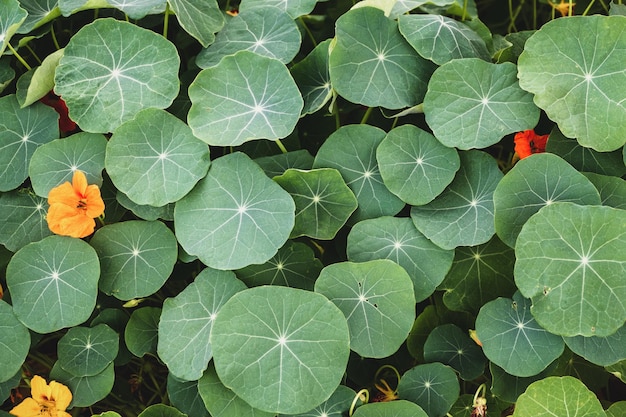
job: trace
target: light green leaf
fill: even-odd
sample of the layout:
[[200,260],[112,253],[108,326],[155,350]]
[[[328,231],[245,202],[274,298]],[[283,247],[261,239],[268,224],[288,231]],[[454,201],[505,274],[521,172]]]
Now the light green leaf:
[[428,90],[424,98],[424,110],[426,121],[432,130],[435,137],[448,147],[457,147],[461,149],[484,148],[498,142],[507,134],[533,128],[539,120],[539,110],[533,103],[533,96],[520,88],[516,76],[516,67],[513,63],[493,64],[474,57],[452,60],[438,68],[433,74],[428,85]]
[[390,259],[405,269],[412,280],[416,301],[421,301],[429,297],[444,278],[452,263],[454,252],[438,247],[419,232],[409,218],[381,217],[380,218],[361,221],[352,228],[348,236],[346,252],[350,261],[363,262],[378,259]]
[[612,207],[626,210],[626,180],[612,176],[601,175],[593,173],[585,172],[584,175],[589,179],[599,192],[601,200],[601,204]]
[[344,262],[329,265],[322,270],[315,284],[315,291],[330,299],[346,316],[350,333],[350,349],[364,357],[384,358],[395,353],[407,337],[415,318],[415,300],[412,282],[405,270],[397,264],[387,259],[380,259],[360,263]]
[[557,19],[550,21],[528,39],[518,62],[519,81],[522,88],[534,94],[534,102],[544,110],[550,119],[556,122],[565,136],[576,138],[581,145],[602,152],[618,149],[626,143],[626,125],[622,122],[626,117],[626,90],[616,87],[626,82],[626,69],[623,64],[623,51],[626,47],[626,19],[622,16],[595,16],[577,16],[566,19]]
[[398,394],[401,399],[408,400],[418,405],[430,416],[444,416],[450,409],[459,396],[460,390],[458,379],[454,371],[449,367],[438,362],[434,363],[419,365],[407,371],[402,377],[398,385]]
[[274,6],[289,14],[292,19],[296,19],[298,16],[309,14],[314,8],[318,0],[242,0],[240,4],[240,10],[245,11],[252,8],[259,7]]
[[27,11],[28,15],[26,19],[20,27],[17,32],[21,34],[26,34],[39,27],[55,19],[61,15],[60,11],[57,7],[58,0],[19,0],[20,6]]
[[263,170],[267,176],[271,178],[283,174],[287,169],[291,168],[303,170],[309,170],[312,168],[314,160],[313,156],[306,150],[298,150],[254,159],[254,160]]
[[36,148],[41,145],[59,137],[58,122],[58,114],[51,108],[41,103],[37,103],[24,109],[20,108],[15,95],[0,97],[0,192],[9,191],[18,187],[27,178],[30,160]]
[[140,413],[138,417],[187,417],[187,415],[181,412],[175,408],[164,404],[154,404],[149,406]]
[[105,0],[58,0],[58,6],[63,16],[66,17],[83,10],[95,9],[108,8],[113,7]]
[[198,391],[198,381],[182,381],[176,378],[170,373],[167,377],[167,389],[168,397],[172,405],[187,415],[195,417],[211,417]]
[[523,295],[533,300],[532,313],[538,323],[552,333],[565,336],[607,336],[612,334],[626,322],[626,285],[622,279],[626,274],[626,231],[624,227],[626,220],[626,211],[603,206],[580,206],[566,202],[557,202],[542,209],[528,220],[520,233],[516,246],[515,282]]
[[16,0],[0,0],[0,56],[2,55],[10,40],[10,39],[16,32],[23,23],[27,17],[27,12],[20,7],[20,3]]
[[352,389],[340,384],[330,398],[311,410],[307,412],[295,415],[288,416],[286,415],[283,417],[342,417],[348,413],[356,394]]
[[70,407],[87,407],[92,405],[104,398],[110,393],[114,383],[115,375],[114,364],[112,363],[107,366],[103,372],[92,376],[79,377],[71,374],[60,367],[57,361],[50,372],[50,379],[60,382],[69,388],[73,397]]
[[459,372],[461,378],[467,381],[473,380],[483,374],[486,362],[487,362],[481,350],[472,339],[468,336],[468,333],[454,324],[445,324],[435,328],[429,335],[424,346],[424,359],[428,362],[441,362],[452,367],[454,369]]
[[188,123],[196,136],[211,145],[222,146],[235,146],[254,139],[267,139],[274,140],[288,136],[293,130],[299,118],[303,103],[302,98],[293,79],[285,65],[275,59],[264,57],[248,51],[241,51],[234,55],[225,57],[215,66],[201,71],[189,88],[189,96],[192,103],[188,116]]
[[598,205],[601,201],[598,193],[593,185],[587,178],[558,156],[548,153],[542,153],[520,160],[504,177],[498,184],[494,193],[495,219],[496,234],[509,246],[514,247],[522,227],[529,218],[543,207],[559,201],[567,201],[582,205]]
[[260,167],[242,153],[237,152],[215,159],[208,175],[188,194],[176,203],[175,212],[175,225],[176,235],[181,245],[189,254],[197,256],[207,266],[218,269],[238,269],[253,264],[264,263],[277,253],[278,249],[284,245],[293,227],[295,218],[295,205],[289,194],[264,175]]
[[[622,416],[626,414],[626,401],[618,401],[620,402],[613,403],[606,411],[606,416],[609,417],[618,417]],[[623,12],[626,17],[626,5],[620,5],[624,7],[624,8]],[[617,6],[613,3],[611,3],[611,6]]]
[[174,219],[174,212],[175,204],[171,203],[164,206],[158,207],[147,205],[139,205],[135,203],[123,193],[121,191],[117,191],[115,197],[120,206],[133,212],[133,214],[142,219],[152,221],[159,219],[170,221]]
[[285,64],[289,63],[295,56],[300,49],[301,35],[296,24],[288,14],[277,7],[273,7],[265,2],[264,6],[248,9],[240,8],[240,13],[228,21],[223,30],[218,33],[213,43],[197,55],[195,63],[201,68],[208,68],[217,65],[222,58],[233,55],[239,51],[246,50],[262,56],[275,59]]
[[99,324],[93,327],[74,327],[68,330],[59,340],[57,347],[58,358],[56,365],[60,366],[63,370],[77,377],[93,376],[102,372],[111,364],[117,355],[119,346],[119,337],[117,333],[106,324]]
[[123,21],[106,18],[96,20],[80,29],[68,43],[55,75],[55,93],[63,97],[69,109],[70,117],[85,131],[100,133],[112,132],[122,123],[131,119],[141,110],[147,108],[165,108],[171,105],[178,92],[179,86],[178,73],[180,60],[175,46],[165,38],[151,31]]
[[126,0],[106,0],[110,5],[122,11],[132,19],[140,19],[149,14],[156,14],[161,13],[165,10],[166,0],[134,0],[130,1]]
[[133,119],[126,122],[117,128],[107,144],[105,166],[115,186],[134,202],[140,205],[150,205],[159,207],[177,201],[189,192],[201,178],[207,174],[210,163],[208,146],[196,138],[189,127],[177,118],[164,110],[151,108],[140,111]]
[[304,102],[304,106],[302,111],[302,115],[311,114],[319,110],[329,101],[332,96],[332,89],[329,68],[329,46],[332,39],[327,39],[316,46],[312,52],[303,59],[291,67],[291,73],[302,95]]
[[487,242],[495,234],[493,207],[493,192],[503,175],[492,157],[484,152],[474,150],[459,153],[461,163],[461,167],[452,183],[436,198],[431,202],[425,205],[412,207],[410,215],[417,229],[436,244],[445,249],[452,249],[458,246],[473,246]]
[[330,72],[332,85],[339,95],[352,102],[372,107],[379,106],[391,109],[397,109],[413,106],[421,102],[425,94],[427,81],[434,68],[433,64],[419,56],[402,36],[395,21],[385,17],[381,10],[369,6],[348,11],[336,21],[336,42],[330,54]]
[[102,272],[99,282],[99,289],[106,294],[124,300],[149,296],[158,291],[170,275],[177,260],[177,243],[174,234],[162,223],[158,221],[148,222],[139,219],[107,225],[96,231],[90,243],[96,251],[100,260]]
[[307,236],[317,239],[329,240],[334,238],[340,228],[344,226],[347,220],[357,207],[358,203],[354,195],[337,170],[333,168],[321,168],[308,171],[289,169],[282,175],[274,177],[274,181],[290,194],[295,203],[295,224],[289,237]]
[[63,236],[49,236],[38,242],[28,244],[22,248],[12,257],[6,270],[7,285],[11,294],[15,313],[19,320],[36,333],[49,333],[63,328],[77,325],[88,319],[95,305],[97,292],[97,284],[100,273],[99,261],[94,249],[82,240]]
[[606,366],[611,365],[626,359],[626,326],[622,326],[614,333],[606,337],[585,337],[581,336],[569,337],[565,337],[564,340],[568,347],[576,354],[595,364],[602,366]]
[[606,415],[596,395],[592,392],[578,379],[568,376],[563,377],[551,377],[532,383],[522,395],[518,398],[513,417],[549,417],[554,416],[577,415],[588,417],[605,417]]
[[158,330],[158,325],[161,313],[161,308],[155,307],[141,307],[133,312],[125,328],[124,337],[128,350],[134,355],[138,357],[143,357],[147,352],[155,356],[157,352]]
[[[295,414],[307,411],[329,398],[339,384],[345,371],[349,354],[349,332],[345,317],[336,306],[320,294],[297,289],[275,286],[263,286],[245,290],[234,295],[221,309],[214,323],[210,339],[213,349],[215,367],[221,381],[251,406],[266,411],[287,414]],[[268,385],[274,389],[267,390]]]
[[489,61],[491,57],[485,43],[481,37],[466,25],[446,16],[427,14],[406,14],[398,18],[400,32],[416,51],[423,57],[441,65],[453,59],[468,58],[478,58]]
[[17,373],[21,368],[25,360],[29,350],[31,342],[30,334],[28,330],[18,319],[14,313],[13,308],[9,304],[2,300],[0,300],[0,331],[0,347],[3,353],[0,359],[0,382],[7,381]]
[[460,160],[456,150],[445,146],[430,134],[412,125],[402,125],[391,130],[377,148],[376,155],[381,175],[385,186],[407,204],[416,205],[422,205],[430,202],[446,188],[452,181],[460,166]]
[[209,46],[215,39],[215,33],[222,29],[225,22],[224,17],[220,9],[216,0],[168,0],[169,5],[175,13],[178,21],[182,28],[201,43],[203,47]]
[[430,4],[440,6],[448,6],[454,3],[456,0],[397,0],[394,5],[391,12],[390,17],[396,18],[425,4]]
[[355,413],[352,415],[355,417],[426,417],[428,416],[422,407],[412,402],[403,400],[397,400],[389,402],[383,402],[366,404],[356,409]]
[[50,190],[65,182],[72,182],[73,175],[76,170],[82,171],[85,175],[89,184],[102,185],[102,172],[104,165],[107,141],[103,135],[81,132],[62,139],[56,139],[37,148],[33,154],[29,168],[29,174],[34,192],[41,197],[47,197]]
[[232,271],[218,271],[207,268],[198,274],[195,280],[174,298],[169,298],[165,300],[158,327],[158,342],[157,349],[159,357],[167,364],[168,368],[172,374],[184,380],[196,380],[200,378],[212,356],[212,347],[209,340],[214,321],[225,302],[236,293],[246,288],[244,284],[236,278]]
[[490,361],[501,367],[509,374],[520,377],[528,377],[538,374],[563,353],[564,343],[562,338],[547,331],[538,324],[531,314],[530,300],[524,298],[520,293],[516,292],[512,299],[498,298],[489,302],[482,306],[476,319],[476,327],[477,337],[481,341],[484,353]]
[[13,252],[14,252],[29,243],[38,241],[51,234],[46,221],[46,217],[48,205],[46,200],[40,197],[34,195],[26,190],[19,190],[0,194],[0,218],[4,219],[0,224],[0,243]]
[[[64,50],[60,49],[48,55],[42,62],[41,65],[29,72],[30,76],[21,76],[17,84],[17,98],[22,108],[29,106],[49,93],[54,87],[54,76],[55,70],[63,54]],[[28,81],[27,85],[22,84],[23,79]]]

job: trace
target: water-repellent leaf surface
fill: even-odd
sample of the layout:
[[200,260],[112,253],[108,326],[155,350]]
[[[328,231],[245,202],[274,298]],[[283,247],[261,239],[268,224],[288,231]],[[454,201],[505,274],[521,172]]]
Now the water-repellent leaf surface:
[[217,32],[223,27],[225,20],[216,0],[168,0],[168,3],[174,12],[179,23],[187,32],[201,43],[205,47],[209,46],[215,39],[215,32]]
[[253,264],[263,263],[270,259],[286,241],[293,228],[295,219],[295,205],[290,195],[277,184],[265,176],[261,168],[243,153],[234,153],[214,160],[207,176],[200,181],[192,191],[176,203],[175,212],[175,223],[176,235],[180,243],[189,254],[197,256],[207,266],[218,269],[238,269]]
[[290,414],[306,412],[328,399],[338,386],[346,367],[350,349],[348,325],[343,314],[335,305],[320,294],[292,288],[263,286],[245,290],[233,296],[221,309],[214,323],[210,339],[213,349],[215,367],[221,381],[252,406],[266,411]]
[[332,239],[356,209],[358,204],[356,197],[344,181],[339,171],[333,168],[321,168],[308,171],[289,169],[283,174],[273,178],[277,183],[290,194],[295,203],[295,224],[290,237],[307,236],[317,239]]
[[25,190],[19,190],[0,194],[0,218],[4,219],[0,224],[0,244],[4,245],[7,249],[14,252],[29,243],[38,241],[51,234],[46,221],[46,217],[48,204],[46,200],[30,193]]
[[587,178],[558,156],[548,153],[534,155],[519,161],[504,177],[498,184],[494,193],[495,217],[496,232],[502,241],[514,248],[519,233],[526,221],[543,207],[558,201],[567,201],[582,205],[600,205],[600,196],[593,185]]
[[516,75],[516,67],[513,63],[493,64],[474,57],[450,61],[438,68],[433,74],[428,85],[428,90],[424,98],[424,111],[427,122],[436,138],[447,146],[462,149],[483,148],[498,142],[507,134],[533,128],[539,120],[539,110],[533,102],[532,95],[520,88]]
[[49,236],[38,242],[28,244],[19,250],[12,258],[6,270],[7,285],[11,294],[14,312],[20,321],[30,329],[39,333],[49,333],[63,328],[77,325],[88,319],[96,303],[97,285],[100,272],[99,260],[94,249],[82,240],[63,236]]
[[201,69],[216,66],[223,57],[233,55],[238,51],[247,50],[263,56],[275,59],[286,64],[292,60],[300,48],[301,36],[297,26],[293,19],[285,12],[276,7],[265,4],[261,7],[241,10],[239,14],[227,22],[226,26],[220,31],[211,45],[199,53],[195,62]]
[[18,319],[15,315],[11,306],[6,302],[0,299],[0,323],[3,323],[0,327],[0,347],[3,353],[0,359],[0,382],[7,381],[19,371],[27,355],[31,342],[30,334],[28,330]]
[[453,324],[445,324],[435,328],[429,335],[424,345],[424,359],[428,362],[440,362],[450,366],[457,371],[462,379],[467,380],[472,380],[483,374],[486,361],[486,359],[481,350],[471,338],[462,330],[457,326]]
[[397,264],[387,259],[380,259],[360,263],[344,262],[328,265],[322,270],[315,284],[315,291],[330,299],[343,313],[346,317],[350,331],[350,348],[363,357],[383,358],[392,355],[406,339],[415,318],[415,300],[412,282],[405,270]]
[[104,226],[97,231],[90,242],[98,254],[101,263],[102,273],[99,282],[99,289],[107,295],[112,295],[121,300],[127,300],[152,295],[162,286],[170,275],[177,260],[177,243],[174,234],[162,223],[158,221],[149,222],[138,220],[132,220]]
[[299,118],[303,105],[303,101],[295,82],[284,64],[275,59],[261,56],[249,51],[240,51],[234,55],[225,57],[215,66],[200,72],[189,88],[189,97],[192,103],[188,116],[188,123],[196,136],[211,145],[222,146],[235,146],[254,139],[267,139],[274,140],[286,137],[292,132]]
[[143,108],[165,108],[171,105],[179,90],[178,74],[180,59],[173,44],[158,34],[129,23],[112,19],[99,19],[85,26],[75,34],[67,45],[55,75],[55,93],[63,97],[69,109],[70,117],[85,131],[101,133],[111,132],[124,122],[130,120]]
[[474,150],[459,153],[461,166],[452,183],[436,198],[431,202],[425,205],[412,207],[410,215],[417,229],[436,244],[445,249],[452,249],[458,246],[473,246],[487,242],[495,233],[493,222],[494,215],[493,192],[503,175],[492,157],[484,152]]
[[515,282],[523,295],[532,299],[532,314],[540,324],[550,332],[565,336],[607,336],[612,334],[626,322],[626,284],[623,279],[626,274],[626,233],[624,226],[626,219],[626,211],[603,206],[581,206],[566,202],[558,202],[543,208],[522,227],[516,246]]
[[352,415],[355,417],[425,417],[430,416],[420,406],[410,401],[400,400],[395,401],[366,404],[356,409],[355,413]]
[[174,298],[169,298],[164,302],[158,330],[158,355],[167,365],[170,372],[179,378],[186,380],[196,380],[200,378],[213,354],[209,338],[215,320],[221,308],[229,298],[236,293],[245,289],[245,285],[235,277],[234,273],[230,271],[219,271],[207,268],[200,273],[193,282]]
[[518,398],[513,417],[524,417],[529,416],[540,417],[563,416],[605,417],[606,415],[597,397],[578,379],[568,376],[562,377],[551,377],[532,383],[522,395]]
[[0,0],[0,56],[3,53],[12,36],[13,36],[26,19],[28,14],[24,9],[20,7],[20,3],[16,0]]
[[381,176],[386,187],[408,205],[422,205],[431,201],[445,189],[452,181],[460,166],[460,160],[456,150],[445,146],[429,133],[411,125],[404,125],[391,130],[375,150]]
[[402,377],[398,385],[398,394],[400,398],[413,402],[422,408],[431,417],[445,415],[459,396],[460,391],[459,382],[453,369],[438,362],[419,365],[407,371]]
[[304,104],[302,114],[311,114],[322,108],[332,96],[332,89],[329,70],[329,46],[332,40],[328,39],[318,44],[311,53],[292,67],[290,71],[303,96]]
[[409,218],[381,217],[362,221],[353,226],[348,236],[346,252],[350,261],[357,262],[363,262],[378,259],[390,259],[405,269],[412,280],[416,301],[422,301],[431,295],[444,278],[452,263],[454,251],[441,248],[433,243],[417,230]]
[[189,126],[164,110],[156,109],[145,109],[137,114],[134,118],[118,127],[108,142],[106,149],[106,168],[115,186],[137,204],[144,205],[160,206],[177,201],[190,191],[198,181],[206,175],[210,164],[208,146],[194,136]]
[[58,346],[58,360],[56,364],[76,377],[93,376],[104,371],[107,366],[112,363],[118,353],[119,343],[119,337],[117,333],[106,324],[99,324],[92,327],[74,327],[68,330],[68,332],[59,339]]
[[549,22],[528,39],[518,61],[520,86],[534,95],[534,101],[556,123],[565,136],[576,138],[581,145],[602,152],[615,150],[626,144],[626,125],[622,122],[626,117],[626,90],[618,87],[626,83],[626,69],[623,64],[623,52],[626,48],[626,20],[621,16],[576,16],[571,19],[557,19]]
[[396,215],[404,206],[404,202],[391,193],[382,180],[376,157],[376,150],[385,137],[385,132],[378,128],[364,124],[346,125],[331,134],[320,148],[315,158],[314,168],[328,167],[337,169],[358,200],[358,206],[350,221],[356,222],[360,220],[387,215]]
[[396,22],[384,16],[383,11],[372,7],[363,7],[346,12],[336,21],[336,42],[330,54],[330,72],[332,84],[339,95],[352,102],[374,107],[379,106],[392,109],[414,106],[420,102],[424,96],[428,78],[434,69],[434,65],[421,57],[416,52],[401,35]]

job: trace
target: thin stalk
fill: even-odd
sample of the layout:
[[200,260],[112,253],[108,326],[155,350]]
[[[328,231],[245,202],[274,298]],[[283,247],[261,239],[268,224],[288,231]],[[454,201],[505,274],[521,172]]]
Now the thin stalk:
[[56,36],[54,28],[54,24],[52,24],[51,27],[51,31],[50,31],[53,43],[54,44],[56,49],[59,50],[61,49]]
[[169,19],[170,12],[169,3],[166,3],[166,7],[164,15],[163,32],[163,37],[166,38],[167,38],[168,31]]
[[9,41],[8,43],[7,41],[7,47],[26,69],[30,71],[32,69],[30,66],[21,56],[12,46]]
[[533,29],[537,30],[537,5],[536,0],[533,0],[533,7],[532,5],[533,11]]
[[40,65],[42,62],[41,60],[35,52],[29,45],[28,43],[24,45],[29,51],[31,54]]
[[303,26],[314,47],[318,44],[308,26],[305,22],[302,16],[301,16],[298,18],[301,23]]
[[365,124],[369,118],[373,110],[373,107],[368,107],[368,108],[364,114],[360,122],[360,124]]
[[275,142],[283,154],[287,153],[288,152],[286,148],[283,143],[282,143],[280,139],[276,139],[276,141]]
[[[586,16],[589,11],[594,3],[595,3],[595,0],[591,0],[589,4],[582,14],[582,16]],[[573,5],[571,0],[570,0],[569,7],[569,13],[570,17],[572,15],[572,11]]]
[[468,0],[464,0],[463,9],[463,11],[461,21],[465,21],[467,14],[467,12]]

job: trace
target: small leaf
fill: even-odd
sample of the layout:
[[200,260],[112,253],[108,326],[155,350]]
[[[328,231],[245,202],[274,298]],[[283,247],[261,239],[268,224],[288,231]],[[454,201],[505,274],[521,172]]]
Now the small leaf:
[[99,324],[93,327],[74,327],[68,330],[68,332],[60,338],[57,346],[58,358],[56,365],[60,366],[63,370],[77,377],[93,376],[102,372],[111,364],[117,355],[119,346],[119,337],[117,333],[105,324]]
[[256,158],[254,160],[263,170],[267,176],[271,178],[283,174],[287,169],[291,168],[303,170],[308,170],[312,169],[314,158],[307,150],[297,150],[276,155],[274,155]]
[[110,363],[103,372],[92,376],[87,376],[81,377],[75,376],[61,368],[57,361],[50,372],[50,379],[60,382],[67,386],[70,390],[73,397],[70,406],[77,407],[88,407],[103,399],[111,392],[115,378],[114,364]]
[[[42,62],[41,65],[33,70],[28,77],[22,76],[17,84],[17,98],[21,108],[29,106],[49,93],[54,87],[54,74],[60,60],[63,55],[64,50],[60,49],[48,55]],[[21,85],[22,79],[28,81],[27,85]]]
[[357,408],[353,416],[356,417],[426,417],[430,414],[426,413],[422,407],[410,401],[400,400],[395,400],[397,401],[374,403],[366,404]]
[[575,353],[581,356],[590,362],[602,366],[608,366],[626,359],[626,326],[622,326],[614,333],[606,337],[597,337],[593,336],[589,337],[580,336],[570,337],[565,337],[564,340],[568,347]]
[[175,408],[164,404],[153,404],[144,409],[137,417],[187,417],[186,415]]
[[289,14],[292,19],[295,19],[300,16],[308,14],[313,10],[318,0],[242,0],[240,4],[240,10],[245,11],[249,9],[257,7],[276,6]]
[[343,417],[349,411],[356,394],[352,389],[340,384],[330,398],[308,412],[296,415],[286,416],[284,417]]
[[46,217],[48,204],[46,200],[40,197],[34,195],[25,190],[19,190],[0,194],[0,218],[5,219],[0,224],[0,244],[4,245],[7,249],[15,252],[29,243],[38,241],[52,234],[47,226]]
[[584,174],[596,188],[600,195],[602,205],[604,205],[620,209],[626,209],[626,180],[617,177],[601,175],[589,172],[585,172]]
[[457,326],[453,324],[445,324],[434,328],[426,340],[424,347],[424,359],[428,362],[441,362],[452,367],[454,369],[459,372],[461,378],[467,381],[473,380],[483,374],[486,362],[487,362],[481,350],[471,338],[462,330]]
[[125,328],[124,337],[128,350],[134,355],[138,357],[143,357],[147,352],[155,356],[157,352],[158,330],[158,325],[161,312],[161,308],[155,307],[141,307],[133,312]]
[[332,89],[329,68],[329,46],[332,40],[328,39],[319,44],[303,59],[291,67],[291,73],[303,96],[304,104],[302,115],[311,114],[319,110],[329,101],[332,96]]
[[0,346],[3,353],[0,360],[0,381],[3,382],[8,380],[14,376],[21,368],[26,358],[31,342],[30,334],[28,330],[18,319],[14,313],[13,308],[9,304],[0,299],[0,323],[3,323],[0,327]]
[[183,381],[179,380],[170,373],[167,377],[167,389],[168,397],[172,405],[189,416],[198,417],[211,417],[199,393],[198,386],[198,381]]
[[209,46],[215,39],[215,33],[222,29],[225,22],[224,17],[220,9],[216,0],[167,0],[170,6],[176,15],[176,17],[182,28],[201,43],[203,47]]
[[459,396],[460,390],[459,383],[456,375],[452,368],[437,362],[434,363],[419,365],[407,371],[402,377],[398,386],[398,393],[401,399],[406,399],[418,405],[430,416],[444,416],[450,409]]
[[131,1],[123,0],[106,0],[110,5],[122,11],[132,19],[140,19],[149,14],[156,14],[164,12],[166,0],[135,0]]

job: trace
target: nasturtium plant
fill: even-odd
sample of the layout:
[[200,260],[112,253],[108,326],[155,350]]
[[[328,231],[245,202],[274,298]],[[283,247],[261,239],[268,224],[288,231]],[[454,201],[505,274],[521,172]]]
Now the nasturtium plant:
[[[0,0],[0,415],[21,415],[28,407],[87,417],[278,417],[383,417],[624,415],[626,373],[626,179],[626,6],[623,1],[355,0]],[[55,394],[42,403],[42,380]]]

